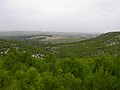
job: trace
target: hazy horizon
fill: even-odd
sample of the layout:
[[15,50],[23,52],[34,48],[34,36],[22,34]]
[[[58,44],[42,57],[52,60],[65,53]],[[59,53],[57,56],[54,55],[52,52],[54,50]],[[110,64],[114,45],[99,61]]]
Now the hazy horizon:
[[120,6],[120,0],[0,0],[0,31],[33,31],[52,32],[71,32],[90,33],[102,33],[114,31],[120,31]]

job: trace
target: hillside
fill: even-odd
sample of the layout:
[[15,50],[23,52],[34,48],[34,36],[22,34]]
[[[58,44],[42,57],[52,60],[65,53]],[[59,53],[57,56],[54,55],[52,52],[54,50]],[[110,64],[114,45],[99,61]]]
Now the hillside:
[[[85,40],[79,41],[81,42],[67,43],[54,44],[49,42],[49,43],[42,42],[38,40],[34,40],[34,39],[21,41],[19,40],[20,41],[6,40],[1,40],[1,44],[0,47],[1,47],[0,51],[2,54],[2,50],[4,53],[7,49],[18,47],[16,48],[23,50],[21,51],[26,50],[32,52],[38,52],[42,53],[43,51],[46,52],[54,52],[58,57],[63,58],[76,57],[74,58],[79,57],[99,57],[99,56],[107,54],[108,55],[117,56],[120,52],[120,32],[108,32],[110,33],[101,34],[100,36],[93,38]],[[31,48],[28,48],[29,47]],[[36,51],[33,51],[34,50]]]
[[109,32],[111,33],[106,33],[99,36],[98,37],[89,39],[74,43],[61,43],[57,44],[53,43],[43,43],[38,41],[30,40],[6,40],[0,40],[0,90],[120,90],[120,42],[120,32]]
[[58,45],[57,54],[61,57],[65,58],[66,57],[72,57],[70,56],[75,57],[95,57],[100,56],[106,54],[116,56],[120,53],[120,32],[108,32],[110,33],[106,33],[99,36],[95,38],[93,38],[79,42],[75,43],[68,44],[64,44]]

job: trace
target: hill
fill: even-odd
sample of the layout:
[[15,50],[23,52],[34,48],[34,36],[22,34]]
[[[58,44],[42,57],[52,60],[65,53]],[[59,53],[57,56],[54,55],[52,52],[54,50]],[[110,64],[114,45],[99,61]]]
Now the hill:
[[38,41],[30,40],[6,40],[0,40],[0,90],[120,90],[120,57],[119,53],[120,49],[120,32],[109,32],[111,33],[106,33],[94,38],[89,39],[74,43],[62,43],[58,44],[52,43],[42,43]]
[[56,47],[58,47],[57,52],[59,53],[57,53],[59,56],[64,58],[65,57],[72,57],[70,56],[75,57],[95,57],[100,56],[106,54],[116,56],[120,53],[120,32],[108,32],[110,33],[101,34],[100,36],[93,38],[85,40],[80,42],[68,44],[61,44]]

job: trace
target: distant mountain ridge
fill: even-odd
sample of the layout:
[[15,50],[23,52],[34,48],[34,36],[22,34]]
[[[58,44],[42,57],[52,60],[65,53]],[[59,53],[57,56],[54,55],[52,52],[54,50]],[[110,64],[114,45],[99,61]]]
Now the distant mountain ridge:
[[44,34],[44,32],[38,31],[8,31],[4,32],[0,32],[0,36],[18,36],[31,35]]
[[63,32],[50,32],[36,31],[8,31],[2,32],[1,30],[0,35],[1,36],[18,36],[31,35],[43,35],[47,34],[58,35],[81,35],[82,37],[85,36],[97,35],[100,33],[77,33]]

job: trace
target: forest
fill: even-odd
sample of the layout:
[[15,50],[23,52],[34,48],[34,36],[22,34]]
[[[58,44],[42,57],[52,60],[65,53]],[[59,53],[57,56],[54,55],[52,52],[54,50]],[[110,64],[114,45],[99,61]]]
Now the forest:
[[0,90],[120,90],[120,32],[109,32],[96,37],[81,41],[72,43],[44,43],[36,41],[28,40],[19,40],[1,39],[0,42]]

